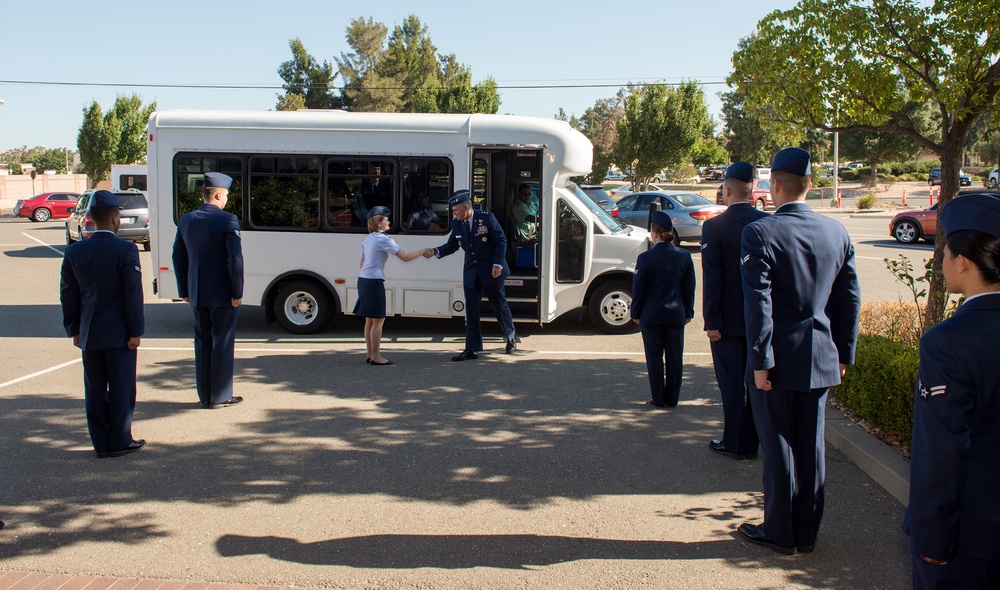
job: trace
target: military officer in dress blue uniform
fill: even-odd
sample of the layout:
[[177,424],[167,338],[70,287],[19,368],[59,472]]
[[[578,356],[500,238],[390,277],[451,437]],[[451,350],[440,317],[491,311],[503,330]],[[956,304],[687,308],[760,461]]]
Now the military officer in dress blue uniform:
[[787,148],[777,153],[772,164],[771,195],[777,209],[774,214],[747,225],[742,232],[741,253],[748,359],[751,406],[764,454],[764,521],[759,525],[744,523],[738,529],[745,539],[785,554],[813,551],[824,508],[825,450],[824,422],[827,388],[839,384],[847,365],[853,363],[857,336],[860,290],[855,267],[854,249],[846,229],[836,221],[814,213],[804,201],[810,185],[810,157],[804,149]]
[[668,214],[662,211],[652,211],[650,233],[655,246],[638,256],[633,280],[631,316],[641,331],[651,392],[650,404],[657,407],[674,407],[678,404],[683,370],[684,327],[693,318],[696,281],[691,253],[674,245],[672,222]]
[[143,297],[139,256],[134,244],[116,237],[120,224],[118,197],[108,191],[93,192],[90,211],[96,230],[89,239],[67,246],[61,270],[61,299],[64,327],[75,345],[82,349],[86,414],[90,436],[98,458],[116,457],[142,449],[146,441],[132,439],[131,428],[136,399],[137,349],[144,331]]
[[511,313],[505,297],[504,280],[510,274],[506,260],[506,238],[500,225],[491,211],[473,210],[470,192],[466,190],[455,191],[448,201],[453,213],[450,236],[447,243],[424,255],[440,258],[451,254],[462,248],[465,252],[463,279],[466,309],[466,341],[464,350],[451,359],[457,361],[476,359],[482,347],[482,337],[480,321],[480,302],[485,291],[506,339],[505,352],[512,355],[516,348],[516,336]]
[[715,372],[722,399],[724,428],[722,439],[709,441],[711,450],[734,459],[756,458],[759,442],[748,394],[746,379],[747,346],[744,316],[744,302],[740,265],[740,243],[743,227],[767,215],[748,204],[753,187],[754,168],[746,162],[735,162],[726,171],[723,186],[723,198],[727,208],[725,212],[705,222],[703,226],[701,252],[703,275],[703,311],[707,336],[710,340]]
[[1000,197],[993,194],[969,194],[956,197],[943,207],[939,217],[946,237],[943,271],[948,290],[965,296],[964,302],[954,315],[926,331],[920,342],[919,378],[915,400],[909,502],[904,524],[912,552],[913,587],[918,589],[959,588],[964,590],[1000,588],[1000,506],[997,495],[1000,485],[1000,372],[996,367],[997,351],[1000,347]]
[[180,218],[173,248],[173,261],[179,296],[191,303],[194,315],[196,382],[198,396],[203,408],[222,408],[241,403],[242,397],[233,395],[234,348],[237,324],[237,310],[243,296],[243,261],[239,219],[234,215],[224,211],[232,178],[216,171],[204,174],[203,205]]

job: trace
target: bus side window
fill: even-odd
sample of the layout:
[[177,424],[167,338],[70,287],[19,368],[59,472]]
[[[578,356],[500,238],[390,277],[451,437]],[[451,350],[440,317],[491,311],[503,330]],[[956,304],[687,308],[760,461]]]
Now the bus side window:
[[557,204],[557,233],[556,256],[557,272],[556,281],[562,283],[578,283],[583,281],[586,246],[586,226],[577,214],[564,200],[560,199]]
[[203,203],[202,192],[205,172],[221,172],[233,178],[233,183],[229,191],[229,197],[225,210],[235,215],[243,222],[243,158],[234,155],[226,157],[212,156],[199,156],[187,154],[178,154],[174,161],[174,207],[175,221],[184,214],[200,207]]
[[449,228],[449,215],[447,202],[452,188],[450,161],[443,159],[408,158],[402,161],[403,187],[402,191],[403,207],[399,218],[404,228],[410,232],[445,233]]
[[256,227],[296,229],[314,229],[319,227],[320,177],[320,159],[313,157],[275,156],[256,156],[250,159],[250,222]]

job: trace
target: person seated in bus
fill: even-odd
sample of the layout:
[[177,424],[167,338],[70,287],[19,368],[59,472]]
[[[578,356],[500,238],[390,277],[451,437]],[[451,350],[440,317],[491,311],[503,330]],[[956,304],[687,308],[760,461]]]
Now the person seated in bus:
[[369,210],[375,207],[388,207],[392,206],[393,189],[391,177],[386,176],[382,176],[382,167],[380,163],[373,163],[370,169],[370,177],[363,182],[361,188],[361,194],[364,205]]
[[517,194],[511,209],[511,213],[514,219],[519,242],[528,243],[534,240],[537,235],[537,205],[533,202],[531,188],[526,184],[520,184],[517,189]]
[[367,225],[369,233],[362,242],[360,262],[360,271],[357,283],[358,299],[352,312],[357,316],[366,318],[364,332],[367,350],[366,363],[377,366],[393,365],[393,361],[386,359],[381,355],[380,346],[383,325],[386,314],[386,301],[384,283],[384,267],[389,254],[394,255],[403,262],[409,262],[419,257],[429,257],[433,252],[430,248],[409,253],[404,251],[385,233],[390,227],[390,209],[381,206],[372,208],[368,214]]
[[426,198],[421,198],[417,203],[416,208],[408,217],[404,227],[408,230],[417,231],[428,231],[439,232],[444,231],[447,227],[432,209],[429,202]]

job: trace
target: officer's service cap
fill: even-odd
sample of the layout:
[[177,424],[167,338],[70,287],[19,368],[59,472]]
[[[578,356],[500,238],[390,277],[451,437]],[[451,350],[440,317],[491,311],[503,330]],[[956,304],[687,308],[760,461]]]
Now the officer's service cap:
[[217,172],[209,172],[204,174],[204,188],[220,188],[228,190],[234,180],[230,176]]
[[811,175],[810,157],[808,152],[800,148],[785,148],[777,153],[774,158],[771,167],[772,171],[785,171],[800,176],[807,176]]
[[961,195],[948,202],[941,211],[940,219],[946,235],[963,230],[976,230],[1000,238],[1000,196],[988,193]]
[[471,196],[470,191],[464,189],[454,192],[448,200],[448,206],[453,207],[460,205],[465,204],[471,201]]
[[668,214],[662,211],[653,211],[651,214],[651,219],[652,223],[659,226],[665,230],[672,230],[672,223],[671,219]]
[[388,218],[391,212],[389,208],[384,206],[375,206],[370,209],[367,215],[367,219],[372,219],[375,215],[380,215]]
[[120,208],[118,200],[115,194],[106,190],[99,190],[93,193],[91,205],[94,206],[110,206]]
[[731,178],[743,182],[748,183],[753,181],[753,167],[748,163],[740,161],[732,164],[727,169],[725,175],[725,179],[729,179]]

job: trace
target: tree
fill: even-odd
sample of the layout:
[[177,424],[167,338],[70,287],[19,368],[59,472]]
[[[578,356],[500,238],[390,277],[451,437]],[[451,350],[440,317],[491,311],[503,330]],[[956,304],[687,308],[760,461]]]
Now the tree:
[[343,92],[347,109],[358,111],[399,112],[403,104],[403,75],[387,72],[383,67],[389,27],[370,18],[354,18],[347,28],[346,34],[347,42],[354,52],[342,53],[336,61],[345,84]]
[[700,138],[692,149],[691,156],[692,163],[697,166],[708,165],[716,165],[726,163],[728,158],[728,152],[719,139],[714,137]]
[[280,95],[276,106],[277,110],[297,110],[301,108],[314,109],[339,109],[343,107],[343,98],[336,94],[334,84],[337,74],[329,61],[325,61],[321,64],[309,54],[300,40],[297,38],[289,40],[289,46],[292,53],[292,59],[281,64],[277,72],[284,82],[285,95]]
[[59,147],[54,149],[49,149],[39,152],[32,156],[27,160],[39,171],[53,170],[61,174],[67,172],[67,152]]
[[[1000,26],[993,1],[937,0],[930,4],[917,0],[804,0],[788,11],[774,11],[758,23],[756,34],[746,47],[733,53],[734,71],[727,81],[746,97],[746,107],[764,126],[822,129],[828,131],[862,131],[899,133],[912,139],[922,148],[937,154],[942,162],[942,205],[958,194],[958,177],[962,152],[970,126],[983,112],[995,119],[1000,116]],[[947,297],[941,271],[944,243],[939,224],[924,324],[927,329],[943,319]],[[932,103],[942,122],[935,132],[924,132],[905,110],[910,103]]]
[[83,122],[78,133],[77,144],[81,162],[81,169],[89,176],[92,189],[101,181],[109,177],[111,164],[131,164],[144,162],[147,154],[146,132],[148,119],[156,107],[156,102],[143,107],[141,97],[135,94],[130,96],[119,95],[113,107],[103,117],[100,105],[95,101],[83,109]]
[[403,86],[401,99],[405,110],[412,113],[415,95],[422,90],[434,88],[440,85],[437,53],[437,49],[431,40],[427,27],[422,24],[417,16],[410,14],[402,24],[395,27],[388,40],[382,68],[390,77],[401,81]]
[[711,125],[703,92],[696,81],[685,82],[674,88],[659,84],[649,85],[628,95],[624,105],[624,117],[618,121],[617,139],[612,156],[614,163],[622,170],[632,169],[635,186],[643,187],[664,168],[678,167],[687,160],[693,147]]

